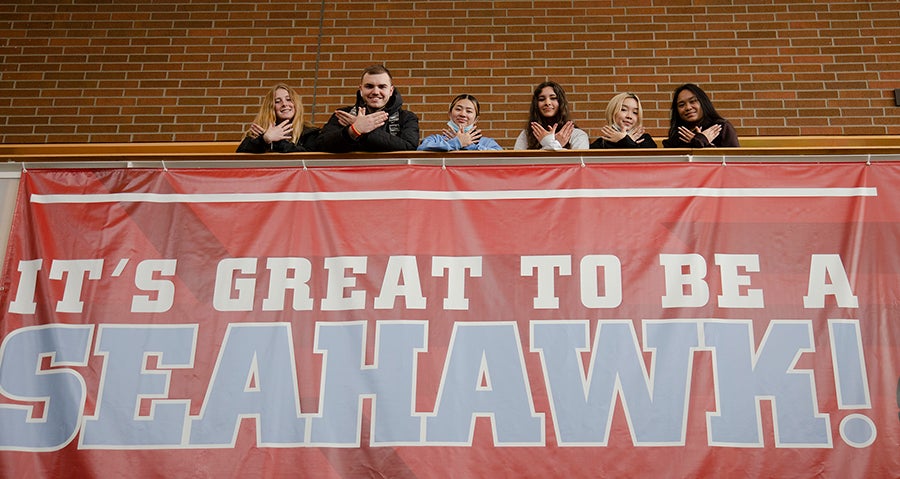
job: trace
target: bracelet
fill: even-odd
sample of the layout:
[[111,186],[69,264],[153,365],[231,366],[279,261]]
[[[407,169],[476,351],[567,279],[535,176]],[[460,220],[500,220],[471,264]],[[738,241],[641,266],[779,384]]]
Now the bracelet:
[[352,123],[349,127],[349,129],[356,137],[357,138],[363,135],[362,134],[357,130],[353,124]]

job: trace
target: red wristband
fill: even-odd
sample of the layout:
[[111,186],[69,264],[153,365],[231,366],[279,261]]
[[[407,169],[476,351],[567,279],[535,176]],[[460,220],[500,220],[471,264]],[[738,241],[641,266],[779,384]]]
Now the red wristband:
[[361,136],[362,134],[357,130],[353,124],[352,124],[348,127],[357,138]]

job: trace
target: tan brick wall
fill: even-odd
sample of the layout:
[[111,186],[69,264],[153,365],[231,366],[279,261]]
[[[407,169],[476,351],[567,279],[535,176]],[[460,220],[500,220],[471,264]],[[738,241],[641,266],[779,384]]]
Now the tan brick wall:
[[[794,0],[708,1],[660,0],[619,2],[587,1],[339,1],[275,0],[239,1],[76,0],[72,1],[6,0],[0,7],[0,142],[19,143],[176,141],[237,141],[258,108],[260,98],[273,83],[285,80],[297,88],[316,124],[322,125],[334,109],[352,102],[361,69],[374,62],[388,65],[408,107],[420,115],[423,135],[436,132],[446,120],[446,105],[456,93],[473,93],[483,102],[481,127],[508,149],[524,124],[533,86],[548,78],[565,85],[577,123],[595,138],[609,97],[620,91],[635,91],[643,99],[646,125],[656,137],[666,134],[671,91],[682,82],[696,82],[710,93],[718,109],[735,124],[740,135],[900,134],[900,108],[893,105],[893,90],[900,87],[900,4],[897,0],[855,1]],[[320,23],[322,47],[317,59]]]

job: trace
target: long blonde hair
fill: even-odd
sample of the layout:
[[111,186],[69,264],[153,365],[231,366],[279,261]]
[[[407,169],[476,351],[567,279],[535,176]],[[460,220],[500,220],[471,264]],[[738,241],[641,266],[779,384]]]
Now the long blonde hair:
[[612,126],[616,125],[615,122],[615,115],[621,110],[625,100],[630,98],[635,100],[637,104],[638,114],[637,119],[633,127],[634,128],[640,127],[642,125],[643,115],[641,103],[638,97],[633,93],[619,93],[612,98],[609,103],[606,110],[606,118],[609,125]]
[[[296,91],[284,83],[278,83],[271,88],[268,93],[264,96],[259,110],[253,122],[258,125],[264,130],[276,123],[275,108],[275,99],[276,91],[280,89],[287,91],[294,107],[295,112],[291,124],[293,128],[292,135],[292,143],[297,143],[303,131],[304,127],[312,127],[311,124],[305,121],[304,109],[299,96]],[[255,136],[250,129],[246,134],[248,136]]]

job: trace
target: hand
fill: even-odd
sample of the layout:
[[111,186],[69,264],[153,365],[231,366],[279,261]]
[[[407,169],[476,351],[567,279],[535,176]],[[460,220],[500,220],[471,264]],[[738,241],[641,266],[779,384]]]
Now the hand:
[[536,139],[540,142],[545,136],[556,133],[557,124],[552,125],[550,130],[545,129],[540,123],[535,122],[531,122],[531,128],[532,132]]
[[353,123],[356,118],[355,116],[349,113],[342,110],[335,111],[335,115],[338,119],[339,123],[342,127],[346,127]]
[[[685,143],[690,143],[696,133],[683,126],[679,126],[677,132],[680,140]],[[697,133],[699,133],[699,127],[695,128]]]
[[628,136],[630,136],[635,142],[639,144],[646,140],[643,137],[646,132],[644,126],[640,126],[635,128],[628,132]]
[[721,132],[721,125],[715,124],[703,131],[698,125],[692,131],[683,126],[678,128],[678,135],[681,140],[686,143],[690,143],[691,141],[696,135],[701,134],[706,137],[706,138],[710,144]]
[[383,111],[377,111],[370,114],[366,114],[364,108],[359,108],[356,117],[354,117],[352,124],[355,130],[362,135],[370,132],[384,125],[388,118],[388,114]]
[[479,141],[482,136],[482,132],[477,128],[476,123],[472,123],[472,128],[467,132],[463,131],[462,129],[455,131],[445,127],[442,131],[443,136],[447,141],[455,138],[459,139],[461,150]]
[[600,134],[601,138],[610,143],[616,143],[622,140],[627,134],[627,133],[617,130],[610,125],[606,125],[600,128]]
[[564,147],[568,144],[571,136],[574,131],[574,122],[569,121],[563,125],[563,126],[555,136],[560,145]]
[[253,138],[257,138],[265,133],[265,130],[257,124],[253,123],[250,127],[250,131],[249,136]]
[[481,131],[473,124],[472,128],[467,133],[461,130],[457,133],[457,137],[460,143],[461,148],[464,149],[473,144],[477,143],[481,139],[482,135]]
[[457,136],[457,132],[446,127],[442,129],[441,133],[444,139],[448,141]]
[[698,132],[702,133],[707,139],[709,143],[712,143],[714,139],[718,137],[721,132],[722,128],[721,124],[714,124],[708,128],[704,131],[700,132],[699,127],[697,128]]
[[263,139],[267,144],[271,144],[277,141],[284,140],[292,140],[292,133],[293,129],[290,123],[291,119],[287,119],[278,124],[274,124],[267,129],[263,134]]

